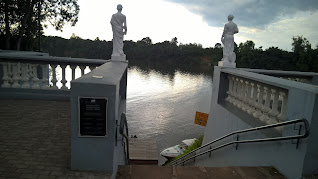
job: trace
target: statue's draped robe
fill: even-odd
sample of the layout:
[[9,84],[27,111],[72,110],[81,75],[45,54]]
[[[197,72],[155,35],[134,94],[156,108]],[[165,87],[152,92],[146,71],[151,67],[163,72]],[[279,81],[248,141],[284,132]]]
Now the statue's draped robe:
[[123,48],[124,44],[123,43],[124,32],[123,31],[124,28],[123,23],[126,22],[126,18],[125,15],[122,14],[118,12],[118,13],[112,15],[111,22],[110,22],[112,26],[113,36],[113,50],[112,54],[113,56],[117,56],[124,55]]
[[223,57],[226,57],[226,59],[231,55],[234,50],[234,34],[237,33],[238,33],[238,28],[236,24],[231,21],[226,24],[225,23],[223,34],[224,38],[223,45]]

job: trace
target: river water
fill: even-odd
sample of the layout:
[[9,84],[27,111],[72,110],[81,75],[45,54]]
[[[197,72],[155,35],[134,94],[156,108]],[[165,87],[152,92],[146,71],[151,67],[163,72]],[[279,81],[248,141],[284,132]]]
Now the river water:
[[159,164],[163,163],[167,160],[159,155],[160,151],[168,147],[175,145],[188,138],[195,138],[204,133],[204,127],[194,124],[195,115],[196,111],[209,113],[210,107],[212,87],[212,71],[209,73],[192,72],[177,70],[166,70],[150,69],[144,70],[138,66],[133,66],[128,69],[127,103],[127,117],[130,134],[136,135],[141,138],[151,138],[157,140],[158,148]]
[[[209,113],[212,91],[212,72],[210,68],[206,67],[194,67],[178,68],[164,65],[150,67],[138,64],[140,66],[129,66],[128,72],[127,89],[127,100],[126,113],[130,135],[137,135],[138,138],[150,138],[156,140],[158,145],[158,149],[159,164],[165,163],[166,159],[159,154],[162,150],[180,143],[184,139],[196,138],[203,134],[205,127],[194,124],[195,115],[196,111]],[[67,86],[70,87],[71,75],[71,69],[68,67],[66,71]],[[62,78],[61,68],[57,68],[57,77],[58,81],[57,86],[61,87],[62,85],[60,81]],[[80,77],[80,69],[76,69],[76,78]],[[87,67],[84,72],[87,73],[90,71]],[[50,76],[50,81],[52,80],[52,76]]]

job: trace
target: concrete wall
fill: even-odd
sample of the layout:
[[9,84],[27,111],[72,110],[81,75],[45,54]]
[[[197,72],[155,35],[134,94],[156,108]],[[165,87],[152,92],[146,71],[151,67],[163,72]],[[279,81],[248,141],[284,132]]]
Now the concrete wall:
[[[126,106],[125,101],[120,101],[119,96],[120,82],[122,78],[126,78],[125,74],[128,64],[124,62],[109,62],[97,68],[91,72],[71,82],[71,169],[76,170],[83,170],[102,171],[111,173],[115,177],[117,166],[125,164],[125,160],[123,146],[118,142],[116,146],[115,136],[117,131],[117,136],[119,136],[118,129],[116,132],[117,125],[116,120],[119,121],[120,113],[125,111],[125,109],[120,111],[119,108],[120,104]],[[78,137],[78,97],[108,97],[107,122],[107,137]],[[96,78],[93,76],[104,76],[100,79]]]
[[[305,86],[309,84],[303,84],[286,80],[267,76],[259,74],[255,74],[236,69],[222,69],[219,67],[215,67],[214,71],[212,96],[210,113],[206,129],[205,130],[203,144],[207,143],[232,132],[239,130],[260,126],[260,124],[252,121],[256,120],[246,115],[237,115],[237,110],[236,112],[224,104],[224,98],[228,89],[228,82],[222,71],[246,78],[248,76],[254,80],[280,87],[285,88],[289,90],[289,94],[287,110],[287,120],[291,120],[299,118],[306,118],[311,124],[312,133],[317,133],[317,117],[313,117],[317,114],[317,96],[318,90],[313,87]],[[291,144],[290,140],[286,141],[282,141],[258,143],[239,144],[237,151],[234,146],[229,146],[213,152],[210,159],[208,154],[196,160],[195,165],[212,166],[273,166],[288,178],[300,178],[303,173],[303,167],[307,174],[317,171],[317,145],[313,141],[317,140],[317,135],[310,135],[309,138],[301,139],[300,144],[296,150],[296,144]],[[268,130],[264,132],[253,132],[239,135],[240,140],[248,139],[263,138],[275,135],[275,130]],[[296,135],[299,131],[293,130],[294,125],[284,128],[282,136],[291,135]],[[233,140],[233,138],[228,138],[211,146],[214,147]]]

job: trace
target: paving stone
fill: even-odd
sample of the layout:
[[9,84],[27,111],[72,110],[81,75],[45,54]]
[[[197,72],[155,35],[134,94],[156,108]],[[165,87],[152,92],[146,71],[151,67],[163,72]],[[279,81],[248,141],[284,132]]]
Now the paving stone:
[[10,167],[0,167],[0,172],[13,172],[17,169],[16,168]]
[[61,176],[62,174],[62,172],[58,171],[53,171],[49,174],[52,175],[57,176]]
[[57,171],[61,171],[62,169],[62,167],[54,167],[50,166],[45,168],[47,170]]
[[25,169],[29,167],[29,165],[19,164],[14,164],[12,167],[19,169]]
[[32,172],[32,170],[26,169],[18,169],[14,172],[18,173],[31,174]]
[[17,178],[21,176],[21,173],[6,172],[3,172],[1,175],[1,177],[10,178],[15,178],[13,177]]
[[19,177],[21,178],[34,179],[38,178],[38,175],[30,174],[23,174]]
[[33,169],[32,174],[43,175],[49,175],[51,171],[45,170],[34,170]]
[[56,179],[56,176],[40,175],[39,175],[37,179]]

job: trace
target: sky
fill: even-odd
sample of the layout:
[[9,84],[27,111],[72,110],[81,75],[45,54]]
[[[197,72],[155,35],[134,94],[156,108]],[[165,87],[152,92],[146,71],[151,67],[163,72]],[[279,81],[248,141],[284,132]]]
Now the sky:
[[307,38],[314,48],[318,43],[318,0],[132,0],[77,0],[80,6],[79,19],[75,26],[65,25],[62,32],[54,30],[51,26],[44,30],[45,35],[59,36],[68,39],[74,34],[84,39],[89,39],[93,40],[97,37],[101,40],[112,41],[112,32],[110,23],[111,15],[117,12],[116,8],[117,4],[123,4],[122,14],[126,15],[128,31],[124,39],[129,40],[138,41],[145,37],[150,37],[153,43],[162,42],[177,37],[179,43],[193,43],[202,44],[203,47],[213,47],[217,43],[221,43],[221,37],[224,25],[227,21],[227,17],[230,13],[234,15],[234,22],[238,25],[239,33],[235,35],[235,42],[238,44],[251,40],[256,44],[256,48],[262,47],[266,49],[273,46],[281,49],[291,51],[292,36],[302,36]]

